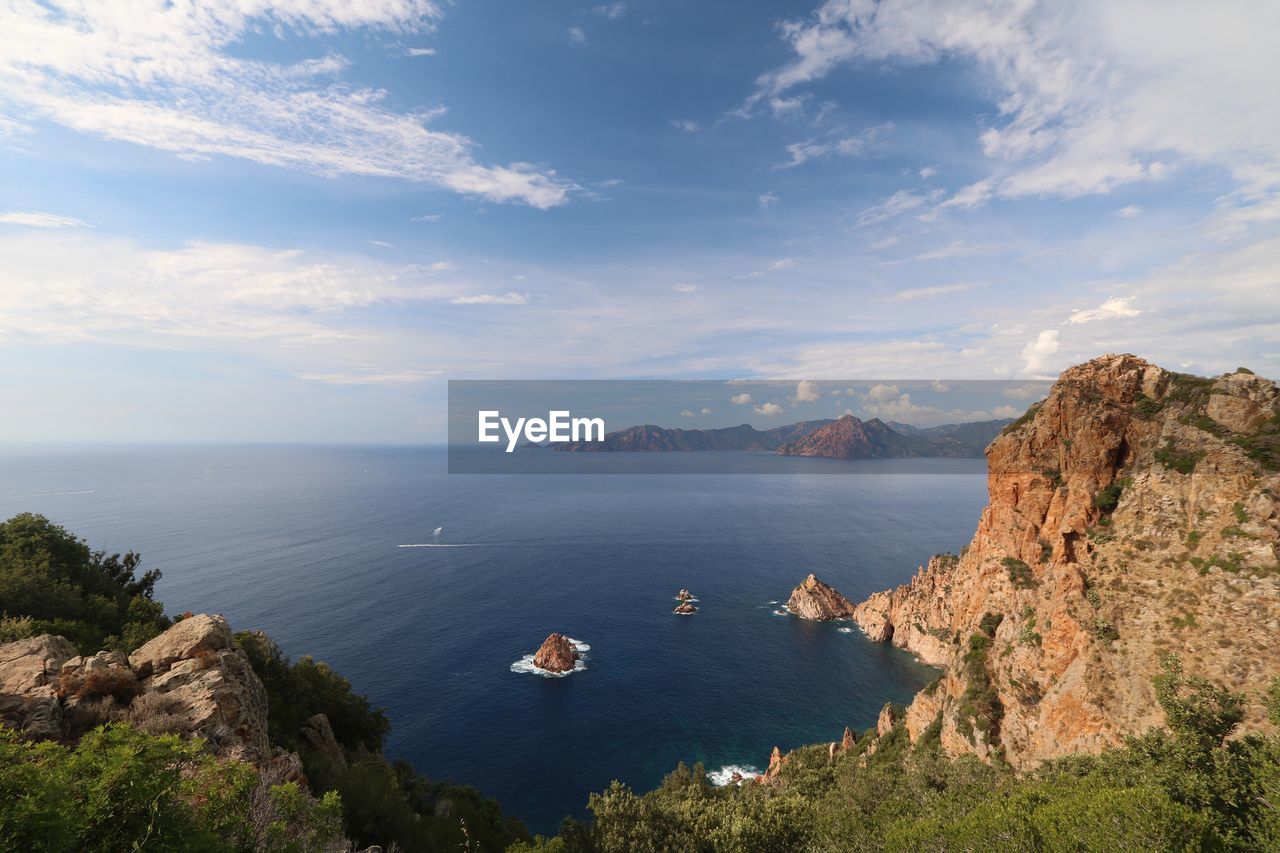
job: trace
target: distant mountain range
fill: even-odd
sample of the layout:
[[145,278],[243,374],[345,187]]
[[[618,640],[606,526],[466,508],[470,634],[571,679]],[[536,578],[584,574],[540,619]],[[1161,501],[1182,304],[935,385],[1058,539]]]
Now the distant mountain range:
[[573,452],[761,451],[772,451],[782,455],[851,459],[864,458],[937,457],[980,457],[988,445],[1012,419],[1005,419],[921,428],[894,422],[887,423],[877,418],[863,421],[850,414],[841,418],[804,421],[767,430],[758,430],[748,424],[732,427],[702,430],[640,425],[609,433],[602,442],[572,442],[549,445],[553,450]]

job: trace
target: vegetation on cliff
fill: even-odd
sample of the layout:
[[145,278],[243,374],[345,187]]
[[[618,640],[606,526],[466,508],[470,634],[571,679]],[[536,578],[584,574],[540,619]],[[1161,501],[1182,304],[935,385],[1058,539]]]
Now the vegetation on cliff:
[[[1173,658],[1154,685],[1170,727],[1152,730],[1100,755],[1061,758],[1023,775],[1002,762],[984,763],[973,756],[949,757],[941,748],[936,725],[913,744],[901,724],[880,735],[872,728],[849,750],[833,751],[825,743],[792,751],[769,782],[714,788],[701,766],[677,768],[658,789],[640,796],[618,782],[589,800],[593,821],[566,821],[559,836],[511,848],[526,853],[610,853],[626,851],[695,851],[1144,850],[1280,850],[1280,736],[1234,736],[1244,698],[1202,679],[1187,677]],[[1280,682],[1271,687],[1274,723],[1280,724]]]

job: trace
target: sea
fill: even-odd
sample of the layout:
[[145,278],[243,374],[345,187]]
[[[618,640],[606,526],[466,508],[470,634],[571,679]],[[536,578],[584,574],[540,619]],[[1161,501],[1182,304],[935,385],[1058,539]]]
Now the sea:
[[[424,775],[475,786],[538,832],[552,833],[565,815],[584,816],[588,795],[618,779],[640,792],[653,787],[680,762],[702,762],[717,781],[763,768],[774,745],[786,750],[871,727],[885,702],[905,702],[937,674],[903,651],[870,642],[850,622],[816,624],[793,617],[783,607],[792,588],[812,571],[853,600],[904,582],[934,553],[957,551],[970,539],[986,497],[984,459],[817,460],[730,453],[638,454],[632,471],[591,473],[601,454],[561,454],[563,471],[517,475],[449,475],[443,447],[273,446],[28,446],[0,448],[0,516],[40,512],[103,550],[141,552],[144,567],[163,570],[157,593],[169,612],[221,612],[236,630],[262,627],[293,657],[309,654],[332,665],[390,715],[389,758],[409,760]],[[581,668],[565,677],[547,677],[529,665],[530,656],[551,631],[570,635],[585,651]],[[696,616],[673,616],[674,594],[685,587],[699,599]]]

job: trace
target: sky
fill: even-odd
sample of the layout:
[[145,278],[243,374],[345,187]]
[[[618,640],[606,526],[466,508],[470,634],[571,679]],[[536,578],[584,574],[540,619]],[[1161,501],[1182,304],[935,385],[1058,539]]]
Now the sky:
[[298,441],[425,442],[444,438],[447,379],[874,379],[1044,379],[1103,352],[1133,352],[1169,368],[1211,375],[1243,366],[1280,377],[1280,51],[1280,4],[997,0],[498,2],[410,0],[116,0],[110,3],[0,0],[0,373],[6,398],[0,441]]

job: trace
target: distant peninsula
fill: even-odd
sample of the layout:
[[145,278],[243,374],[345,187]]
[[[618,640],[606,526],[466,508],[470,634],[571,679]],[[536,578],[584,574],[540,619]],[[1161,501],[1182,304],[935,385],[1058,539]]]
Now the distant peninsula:
[[1012,420],[1006,419],[944,425],[924,428],[894,422],[890,424],[876,418],[864,421],[850,414],[840,418],[803,421],[766,430],[758,430],[749,424],[715,429],[688,429],[641,425],[607,433],[603,442],[568,442],[543,445],[556,451],[582,452],[764,451],[781,455],[847,459],[929,457],[980,458],[987,446]]

